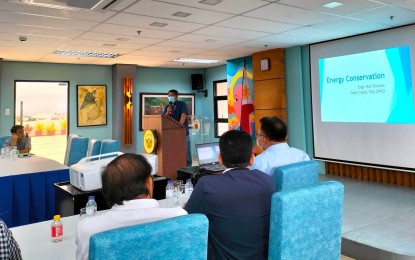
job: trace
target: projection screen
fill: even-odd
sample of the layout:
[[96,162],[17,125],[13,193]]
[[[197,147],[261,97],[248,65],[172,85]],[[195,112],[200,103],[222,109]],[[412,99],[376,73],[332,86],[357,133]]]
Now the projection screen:
[[310,61],[312,104],[314,153],[316,159],[330,160],[391,168],[397,168],[411,171],[415,170],[415,111],[414,102],[415,32],[415,25],[393,29],[310,45]]

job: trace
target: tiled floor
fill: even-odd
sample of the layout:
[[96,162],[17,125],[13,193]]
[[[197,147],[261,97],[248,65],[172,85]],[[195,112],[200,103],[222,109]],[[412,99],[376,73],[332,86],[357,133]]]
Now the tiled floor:
[[342,182],[345,187],[344,202],[342,236],[346,239],[399,255],[415,257],[415,189],[406,187],[358,180],[350,178],[328,175],[319,175],[319,181],[334,180]]

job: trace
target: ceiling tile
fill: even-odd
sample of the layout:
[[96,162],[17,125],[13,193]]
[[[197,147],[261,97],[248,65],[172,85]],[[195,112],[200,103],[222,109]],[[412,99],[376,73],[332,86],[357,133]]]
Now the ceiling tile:
[[[184,33],[176,32],[172,32],[161,30],[156,30],[147,28],[143,28],[127,26],[111,24],[101,24],[91,30],[92,31],[97,32],[108,33],[112,33],[122,35],[135,36],[152,38],[161,39],[168,39],[176,37],[181,35]],[[141,31],[139,35],[137,31]]]
[[328,22],[320,23],[311,26],[311,27],[316,28],[331,30],[335,30],[343,32],[351,33],[352,34],[359,34],[374,31],[385,29],[390,27],[390,26],[382,24],[365,21],[364,20],[348,18],[347,17],[345,18],[336,20]]
[[411,10],[411,11],[415,11],[415,0],[408,0],[404,1],[401,1],[394,4],[395,6],[400,7],[404,9]]
[[217,26],[208,26],[208,27],[194,31],[193,33],[197,34],[224,37],[228,37],[232,38],[250,40],[248,39],[253,39],[270,35],[270,33],[258,32],[256,32],[252,31],[248,32],[244,30],[229,28]]
[[243,39],[238,39],[226,37],[221,37],[205,35],[191,33],[189,34],[185,34],[181,36],[174,38],[174,40],[198,43],[208,43],[225,45],[238,43],[240,42],[247,41]]
[[297,37],[301,37],[305,35],[312,39],[327,40],[349,36],[350,34],[348,33],[336,31],[327,30],[323,29],[315,28],[308,26],[310,27],[304,27],[297,29],[281,33],[281,35],[287,35]]
[[387,6],[375,9],[364,12],[350,16],[352,17],[373,22],[387,25],[392,26],[398,26],[413,23],[415,22],[415,12],[403,9],[398,7],[392,6]]
[[155,22],[165,23],[169,24],[166,26],[159,29],[168,31],[179,32],[190,32],[195,30],[201,28],[205,27],[205,25],[186,22],[176,21],[165,19],[132,14],[120,13],[109,19],[106,23],[119,24],[129,26],[133,24],[138,27],[142,28],[146,28],[155,29],[151,24]]
[[337,1],[343,3],[343,5],[335,8],[327,8],[322,5],[329,3],[331,1],[325,0],[315,0],[311,1],[297,0],[282,0],[277,3],[300,8],[332,14],[341,15],[348,15],[380,7],[386,5],[379,2],[374,1],[362,0],[357,0]]
[[201,1],[199,0],[155,0],[159,2],[166,2],[174,4],[197,8],[214,11],[227,13],[234,14],[241,14],[248,11],[252,10],[270,3],[259,0],[229,0],[223,1],[215,5],[209,5],[198,3]]
[[16,34],[23,35],[28,35],[28,37],[29,41],[30,40],[30,36],[29,35],[48,36],[60,37],[69,38],[74,38],[84,33],[83,31],[62,29],[50,28],[26,25],[0,23],[0,32]]
[[34,26],[40,26],[48,28],[60,28],[65,29],[84,30],[82,31],[88,30],[97,25],[97,23],[95,22],[84,21],[68,19],[69,18],[59,18],[40,15],[27,14],[4,12],[6,11],[0,11],[0,23],[15,24]]
[[245,13],[244,16],[253,17],[263,19],[280,22],[301,25],[306,26],[325,21],[333,20],[338,18],[337,16],[321,13],[294,7],[274,3],[263,7],[259,8],[253,11]]
[[[188,7],[181,5],[169,3],[152,1],[150,0],[141,0],[130,7],[124,10],[124,12],[142,15],[150,15],[156,17],[175,20],[198,23],[209,25],[230,18],[234,16],[234,15],[221,12],[215,12],[196,8]],[[186,17],[173,16],[175,12],[180,12],[189,13],[190,15]]]
[[120,42],[109,42],[98,40],[97,40],[75,39],[69,42],[68,43],[68,44],[82,46],[102,46],[105,44],[115,44],[115,46],[114,47],[131,50],[136,50],[136,49],[148,46],[148,44],[139,44]]
[[3,0],[4,1],[0,1],[0,10],[6,11],[14,13],[27,14],[36,14],[40,16],[43,16],[59,18],[67,18],[77,20],[89,21],[96,22],[102,22],[106,20],[112,16],[116,14],[116,12],[110,11],[104,11],[100,12],[94,11],[74,11],[42,7],[26,4],[11,3]]
[[301,27],[299,25],[289,24],[260,19],[242,16],[238,16],[216,24],[216,25],[221,26],[240,29],[245,30],[257,31],[273,33],[277,33],[293,29]]
[[[99,33],[92,32],[88,32],[79,37],[81,39],[94,40],[111,42],[116,43],[118,42],[134,44],[153,44],[161,42],[163,40],[151,38],[137,37],[128,36],[115,34]],[[129,39],[125,41],[116,40],[119,39]]]

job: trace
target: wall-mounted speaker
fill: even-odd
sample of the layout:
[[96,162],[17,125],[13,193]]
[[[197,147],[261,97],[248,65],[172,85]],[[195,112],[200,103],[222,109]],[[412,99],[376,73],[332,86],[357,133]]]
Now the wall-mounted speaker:
[[192,86],[192,90],[202,90],[204,89],[203,80],[203,74],[192,74],[191,77]]

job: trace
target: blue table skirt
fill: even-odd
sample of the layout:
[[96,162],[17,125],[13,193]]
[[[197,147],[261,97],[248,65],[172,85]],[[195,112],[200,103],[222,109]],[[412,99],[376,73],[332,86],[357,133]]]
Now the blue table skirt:
[[52,219],[55,212],[55,204],[54,183],[60,182],[69,181],[69,169],[59,170],[10,176],[0,177],[0,218],[4,220],[8,227],[14,227]]

